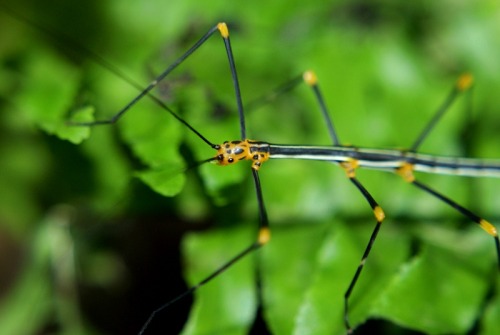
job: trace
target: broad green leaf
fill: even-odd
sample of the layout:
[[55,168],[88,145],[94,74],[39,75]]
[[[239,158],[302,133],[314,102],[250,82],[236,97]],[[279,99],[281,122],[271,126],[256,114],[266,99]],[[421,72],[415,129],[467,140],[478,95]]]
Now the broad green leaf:
[[[41,47],[29,56],[26,70],[29,74],[24,79],[22,92],[14,96],[14,104],[21,112],[27,114],[30,120],[44,131],[65,140],[75,143],[80,143],[90,135],[87,127],[75,126],[70,126],[66,124],[74,104],[79,86],[79,70],[55,54]],[[86,107],[78,111],[74,121],[85,122],[92,121],[93,107]]]
[[[385,288],[383,293],[374,308],[374,313],[410,328],[428,333],[466,333],[473,325],[482,308],[483,300],[489,285],[488,277],[492,270],[491,265],[481,254],[490,254],[490,248],[484,242],[484,234],[476,227],[472,227],[476,229],[458,234],[448,234],[455,241],[454,246],[462,246],[446,250],[446,242],[435,245],[427,245],[412,261],[408,262]],[[444,230],[435,229],[435,234],[446,234]],[[460,256],[461,251],[469,251],[464,256]]]
[[[195,294],[195,304],[190,313],[190,320],[186,325],[182,334],[246,334],[255,316],[257,305],[257,294],[255,282],[253,261],[254,254],[236,264],[216,278],[197,290]],[[244,227],[219,230],[201,234],[191,234],[184,240],[184,249],[187,255],[188,264],[186,275],[190,284],[195,285],[210,275],[253,242],[251,233],[255,230]]]
[[154,190],[159,193],[165,196],[174,196],[179,193],[182,189],[185,181],[184,171],[179,168],[173,167],[169,169],[151,170],[136,172],[137,176]]
[[[500,295],[496,294],[490,301],[487,306],[481,323],[482,327],[481,335],[490,335],[496,334],[500,326]],[[499,286],[499,281],[497,277],[496,284],[497,291]]]

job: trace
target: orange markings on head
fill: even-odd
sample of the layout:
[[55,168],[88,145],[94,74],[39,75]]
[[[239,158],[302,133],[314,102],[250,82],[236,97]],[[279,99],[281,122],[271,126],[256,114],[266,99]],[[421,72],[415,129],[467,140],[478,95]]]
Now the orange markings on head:
[[252,166],[253,169],[257,170],[261,167],[262,163],[269,159],[268,145],[262,145],[256,142],[247,140],[227,141],[217,147],[217,151],[216,160],[219,165],[229,165],[244,160],[249,160],[253,161]]

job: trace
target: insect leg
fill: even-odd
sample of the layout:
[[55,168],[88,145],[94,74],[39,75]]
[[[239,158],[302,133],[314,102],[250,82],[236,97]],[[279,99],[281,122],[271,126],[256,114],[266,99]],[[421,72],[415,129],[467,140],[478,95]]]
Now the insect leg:
[[416,180],[416,179],[413,173],[413,164],[407,163],[402,166],[395,171],[403,178],[403,179],[444,202],[459,212],[464,216],[468,218],[472,221],[476,223],[484,230],[490,235],[494,238],[496,249],[499,271],[500,269],[500,241],[496,227],[491,224],[491,223],[475,214],[466,208],[460,205],[453,200],[438,192],[426,185]]
[[[349,320],[349,299],[357,281],[363,269],[379,231],[385,215],[382,209],[368,191],[356,177],[355,171],[358,166],[358,161],[353,159],[342,163],[340,165],[345,171],[349,179],[356,187],[367,201],[372,208],[376,221],[376,225],[371,235],[360,262],[356,271],[344,295],[344,322],[348,333],[352,333],[352,329]],[[312,88],[320,107],[320,109],[325,120],[331,138],[334,145],[340,145],[339,140],[334,128],[333,123],[330,117],[324,100],[318,85],[316,75],[311,71],[306,71],[303,76],[304,81]]]
[[356,271],[344,295],[344,321],[348,334],[352,333],[352,329],[349,320],[349,299],[352,292],[363,269],[379,231],[385,216],[384,212],[373,197],[355,176],[355,170],[357,167],[357,160],[351,160],[340,164],[345,171],[349,179],[357,188],[368,202],[372,209],[376,220],[376,225],[371,235]]
[[409,151],[416,152],[424,140],[439,121],[440,119],[449,108],[455,100],[458,95],[462,92],[470,88],[473,82],[473,77],[469,74],[463,74],[459,78],[454,86],[448,96],[439,108],[436,113],[423,130],[417,138],[417,139],[410,148]]
[[338,136],[333,125],[332,119],[329,115],[327,108],[319,87],[317,77],[315,73],[311,71],[306,71],[303,75],[303,79],[306,83],[308,85],[312,88],[314,94],[320,107],[321,112],[326,123],[329,133],[334,145],[336,146],[340,145],[340,140],[339,142]]
[[173,305],[178,301],[192,294],[197,290],[215,278],[247,255],[258,249],[269,242],[270,238],[270,233],[267,214],[264,203],[259,176],[256,170],[252,169],[252,170],[257,196],[259,211],[259,221],[260,225],[256,241],[228,261],[194,286],[190,287],[189,289],[173,299],[154,310],[142,327],[138,334],[140,335],[144,334],[155,317],[162,311]]

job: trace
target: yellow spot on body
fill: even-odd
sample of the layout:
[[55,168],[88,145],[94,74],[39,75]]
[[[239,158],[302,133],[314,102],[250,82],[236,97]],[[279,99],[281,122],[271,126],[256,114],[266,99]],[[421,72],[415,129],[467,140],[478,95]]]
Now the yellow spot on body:
[[377,221],[380,222],[382,222],[385,218],[385,214],[383,210],[380,206],[376,206],[373,211]]
[[312,71],[309,70],[309,71],[304,72],[303,76],[303,80],[310,86],[313,86],[317,84],[317,78],[316,74]]
[[415,178],[413,174],[414,167],[413,164],[408,163],[404,163],[402,166],[397,169],[396,168],[396,173],[400,175],[406,182],[412,182],[416,179]]
[[487,221],[483,219],[481,219],[479,223],[481,227],[482,228],[489,234],[495,237],[498,236],[497,229],[492,224]]
[[225,22],[222,22],[218,23],[217,27],[220,33],[223,38],[228,38],[229,36],[229,31],[227,26]]
[[462,75],[461,75],[457,81],[457,82],[456,86],[458,90],[462,91],[466,90],[471,86],[473,82],[473,78],[471,74],[467,73],[466,73]]
[[349,159],[349,160],[340,163],[340,166],[344,169],[346,173],[349,178],[354,178],[355,176],[355,170],[359,167],[359,163],[358,160],[353,159]]
[[268,243],[271,237],[271,233],[269,228],[268,227],[264,227],[259,230],[258,238],[258,242],[260,245],[264,245]]

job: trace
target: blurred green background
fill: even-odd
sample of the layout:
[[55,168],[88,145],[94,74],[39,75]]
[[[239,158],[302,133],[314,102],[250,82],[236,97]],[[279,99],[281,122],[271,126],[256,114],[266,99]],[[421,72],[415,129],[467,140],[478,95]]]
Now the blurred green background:
[[[15,1],[0,0],[0,334],[136,334],[153,309],[184,291],[250,244],[255,235],[258,212],[248,164],[224,168],[209,164],[182,174],[183,167],[214,155],[210,148],[147,98],[140,102],[115,125],[91,128],[66,127],[66,119],[105,119],[115,113],[137,94],[137,90],[102,66],[83,49],[91,50],[144,86],[221,19],[228,23],[245,105],[308,69],[315,70],[342,143],[359,146],[404,148],[410,146],[463,71],[474,74],[475,87],[461,97],[421,147],[421,152],[482,158],[498,158],[500,70],[500,5],[495,1],[248,1]],[[195,299],[189,298],[158,314],[148,330],[150,334],[293,334],[343,334],[343,296],[375,224],[369,207],[339,169],[323,162],[272,161],[265,163],[260,173],[273,235],[272,243],[198,291]],[[500,326],[499,282],[492,238],[446,206],[390,174],[360,170],[357,176],[384,208],[387,218],[351,300],[351,321],[359,333],[404,334],[496,334]],[[234,96],[222,41],[215,35],[160,85],[154,93],[215,144],[240,137]],[[249,138],[277,143],[330,144],[330,140],[309,88],[301,86],[269,103],[246,111]],[[420,179],[496,224],[499,218],[498,180],[419,175]],[[6,13],[4,6],[54,32],[48,35]],[[261,287],[262,303],[259,308],[256,276]]]

